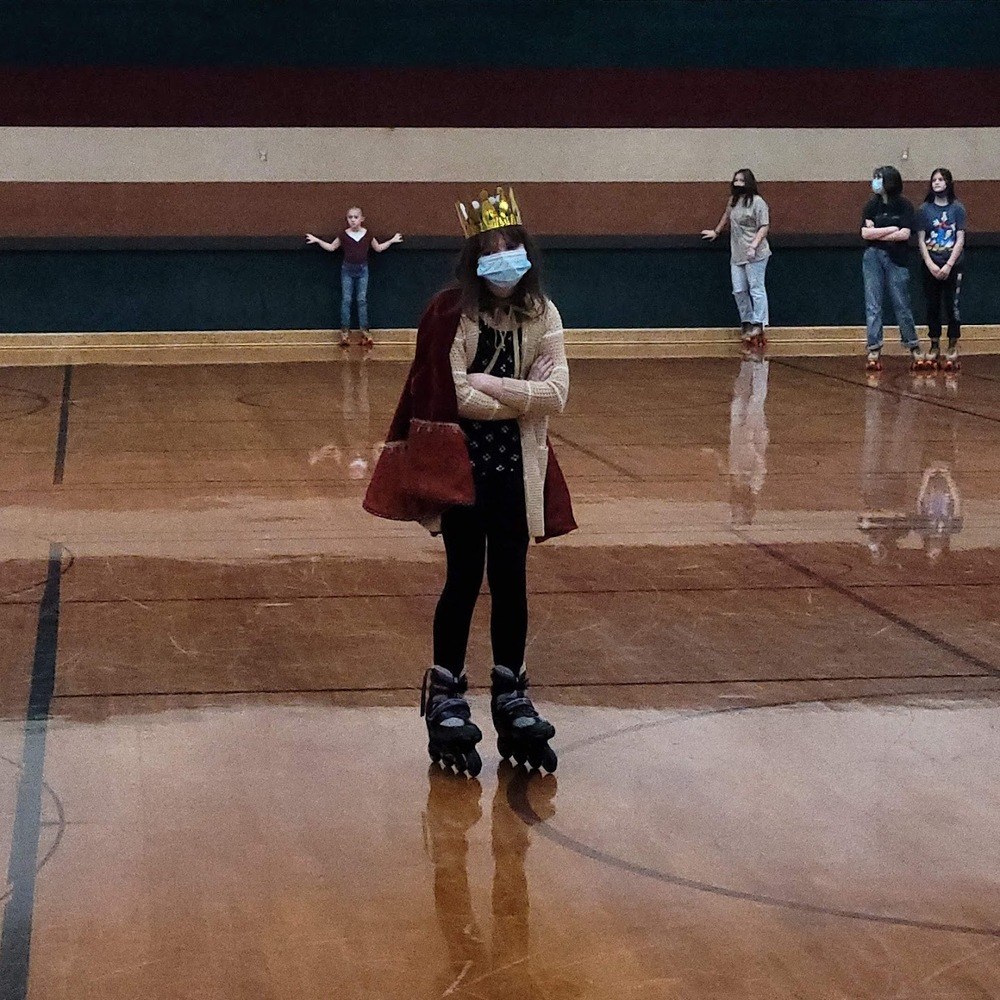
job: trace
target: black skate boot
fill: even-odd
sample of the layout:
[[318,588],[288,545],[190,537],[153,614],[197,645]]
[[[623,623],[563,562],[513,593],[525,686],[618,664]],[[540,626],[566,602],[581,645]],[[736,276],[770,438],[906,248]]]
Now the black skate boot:
[[428,734],[428,753],[432,761],[475,778],[481,772],[482,760],[475,746],[482,738],[481,730],[471,720],[470,708],[464,696],[468,686],[464,672],[458,677],[436,664],[426,671],[422,687],[420,711],[426,722]]
[[497,733],[497,746],[501,757],[505,759],[513,758],[519,764],[527,763],[532,767],[552,773],[556,770],[558,759],[556,753],[547,743],[555,734],[554,726],[539,715],[526,693],[528,678],[524,667],[515,675],[508,667],[496,665],[491,674],[492,697],[491,702],[492,719]]

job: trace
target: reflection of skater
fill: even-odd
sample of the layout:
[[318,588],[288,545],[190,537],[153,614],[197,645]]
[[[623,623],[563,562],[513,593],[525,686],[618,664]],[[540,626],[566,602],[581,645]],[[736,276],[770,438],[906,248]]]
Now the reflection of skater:
[[769,210],[767,204],[758,193],[756,178],[749,168],[737,170],[732,179],[730,198],[716,227],[701,231],[702,238],[714,241],[726,224],[730,226],[732,288],[741,319],[741,335],[744,341],[763,346],[766,328],[769,324],[768,300],[765,285],[765,273],[771,252],[767,239],[769,228]]
[[526,693],[528,679],[524,664],[527,629],[526,559],[529,539],[543,540],[575,529],[568,491],[547,439],[548,418],[564,408],[570,385],[560,315],[540,289],[534,246],[522,224],[514,194],[498,194],[459,208],[466,239],[456,270],[458,286],[434,297],[418,328],[415,359],[365,499],[365,508],[378,516],[419,521],[443,536],[447,561],[446,581],[435,613],[433,633],[434,664],[425,674],[422,704],[432,758],[475,776],[482,764],[475,747],[481,737],[464,696],[467,689],[465,660],[470,628],[485,569],[491,593],[492,713],[500,754],[553,770],[557,761],[549,743],[555,728],[539,716]]
[[344,257],[341,272],[341,347],[349,346],[352,304],[356,299],[362,346],[370,347],[374,344],[370,336],[367,299],[368,279],[368,256],[370,248],[380,253],[402,240],[402,235],[398,233],[380,244],[363,225],[364,217],[361,208],[353,207],[347,211],[348,227],[329,243],[311,234],[306,234],[306,242],[318,245],[329,253],[343,247]]
[[918,495],[917,508],[921,520],[920,531],[924,551],[930,561],[935,561],[950,547],[951,539],[962,529],[961,498],[951,467],[944,463],[935,463],[924,470]]
[[[531,806],[547,820],[554,812],[551,803],[557,787],[554,776],[531,776],[526,769],[501,762],[498,772],[498,785],[492,804],[492,848],[495,866],[492,884],[492,933],[488,943],[474,912],[468,874],[468,832],[481,817],[479,781],[457,782],[453,776],[434,767],[430,770],[427,806],[424,815],[426,843],[434,868],[435,913],[447,947],[450,962],[438,981],[441,996],[489,998],[496,1000],[538,1000],[554,995],[551,982],[547,991],[538,986],[531,965],[529,887],[525,867],[531,829],[512,810],[507,800],[511,789],[531,787]],[[577,991],[563,992],[568,984],[560,983],[559,996],[576,995]]]
[[[924,446],[921,465],[923,469],[916,500],[917,528],[925,555],[932,562],[937,561],[950,547],[952,538],[960,532],[963,526],[961,498],[954,472],[957,461],[960,413],[952,408],[944,410],[946,424],[942,431],[928,438]],[[958,381],[951,376],[946,376],[946,380]],[[957,386],[952,386],[952,392],[957,391]]]
[[335,424],[336,429],[335,440],[310,453],[309,460],[311,465],[331,459],[340,467],[347,478],[354,480],[366,479],[372,463],[379,450],[372,442],[368,388],[368,370],[367,357],[363,354],[359,357],[346,357],[341,365],[341,420]]
[[[960,304],[966,221],[966,210],[962,203],[956,199],[952,173],[940,167],[932,173],[928,192],[918,214],[918,244],[924,265],[923,274],[930,347],[923,360],[926,367],[941,367],[949,371],[959,368],[958,343],[961,335]],[[942,305],[947,318],[948,351],[944,362],[940,362],[941,315]]]
[[903,345],[910,351],[914,366],[921,358],[910,298],[907,243],[915,225],[913,205],[902,196],[903,182],[899,171],[893,166],[882,166],[874,171],[871,186],[873,194],[863,208],[861,236],[868,244],[862,257],[867,331],[867,366],[869,370],[881,370],[880,357],[884,342],[883,302],[887,290],[892,301]]
[[729,467],[731,494],[731,516],[734,524],[749,525],[754,521],[757,499],[764,485],[766,474],[766,454],[769,436],[765,407],[769,369],[769,362],[765,359],[747,359],[742,361],[734,386],[730,417],[730,434]]
[[861,489],[863,509],[859,517],[859,526],[873,562],[882,563],[912,529],[911,507],[915,472],[920,467],[919,400],[909,395],[897,397],[873,387],[865,393],[865,421],[861,471]]
[[[961,498],[955,478],[959,412],[948,407],[941,411],[946,421],[943,434],[939,424],[933,437],[927,435],[920,411],[924,405],[915,393],[941,393],[941,382],[913,377],[913,392],[897,397],[878,390],[877,384],[866,393],[865,429],[861,473],[862,510],[857,523],[874,564],[885,562],[893,552],[901,558],[904,539],[916,532],[928,561],[935,561],[950,547],[951,539],[962,529]],[[957,390],[957,385],[944,386],[949,393]]]

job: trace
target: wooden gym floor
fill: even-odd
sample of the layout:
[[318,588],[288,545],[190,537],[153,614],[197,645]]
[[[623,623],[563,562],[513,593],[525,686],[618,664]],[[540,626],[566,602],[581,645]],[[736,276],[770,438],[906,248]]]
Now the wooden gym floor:
[[0,948],[0,991],[4,999],[477,1000],[793,1000],[968,1000],[1000,996],[1000,736],[1000,580],[1000,359],[971,357],[960,376],[911,377],[897,357],[869,384],[856,358],[575,361],[570,405],[552,436],[574,494],[580,531],[532,550],[529,664],[538,702],[558,727],[559,773],[549,778],[499,766],[489,734],[485,597],[469,658],[486,764],[478,782],[429,770],[416,702],[443,565],[441,545],[416,526],[375,520],[359,508],[367,476],[407,366],[352,355],[329,363],[144,367],[10,368],[0,372],[2,650],[0,654],[0,855],[8,870]]

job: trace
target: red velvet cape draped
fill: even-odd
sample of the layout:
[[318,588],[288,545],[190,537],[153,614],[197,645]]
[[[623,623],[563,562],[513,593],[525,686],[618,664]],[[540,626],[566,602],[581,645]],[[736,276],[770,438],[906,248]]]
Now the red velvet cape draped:
[[[455,288],[437,294],[427,307],[418,327],[415,356],[387,435],[386,445],[377,462],[363,502],[364,509],[377,516],[397,520],[424,521],[438,516],[453,505],[473,505],[476,496],[471,464],[464,434],[458,423],[457,397],[449,357],[460,317],[459,292]],[[567,484],[549,442],[544,491],[545,535],[536,541],[568,533],[576,528]]]

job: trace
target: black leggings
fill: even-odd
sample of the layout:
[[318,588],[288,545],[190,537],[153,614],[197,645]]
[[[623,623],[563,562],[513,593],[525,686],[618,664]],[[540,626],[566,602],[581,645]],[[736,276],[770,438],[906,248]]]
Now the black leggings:
[[488,489],[477,488],[477,501],[473,507],[452,507],[442,515],[441,529],[447,556],[447,578],[436,608],[433,632],[434,662],[457,675],[464,669],[471,622],[486,568],[491,598],[491,638],[494,663],[508,667],[516,673],[524,662],[527,628],[526,558],[529,540],[522,480],[518,477],[510,482],[502,481]]
[[927,308],[927,317],[930,340],[940,340],[942,332],[941,310],[943,304],[947,320],[948,341],[957,341],[961,336],[960,303],[960,296],[962,280],[962,271],[960,267],[953,269],[946,280],[942,281],[932,275],[925,267],[924,272],[924,285]]

